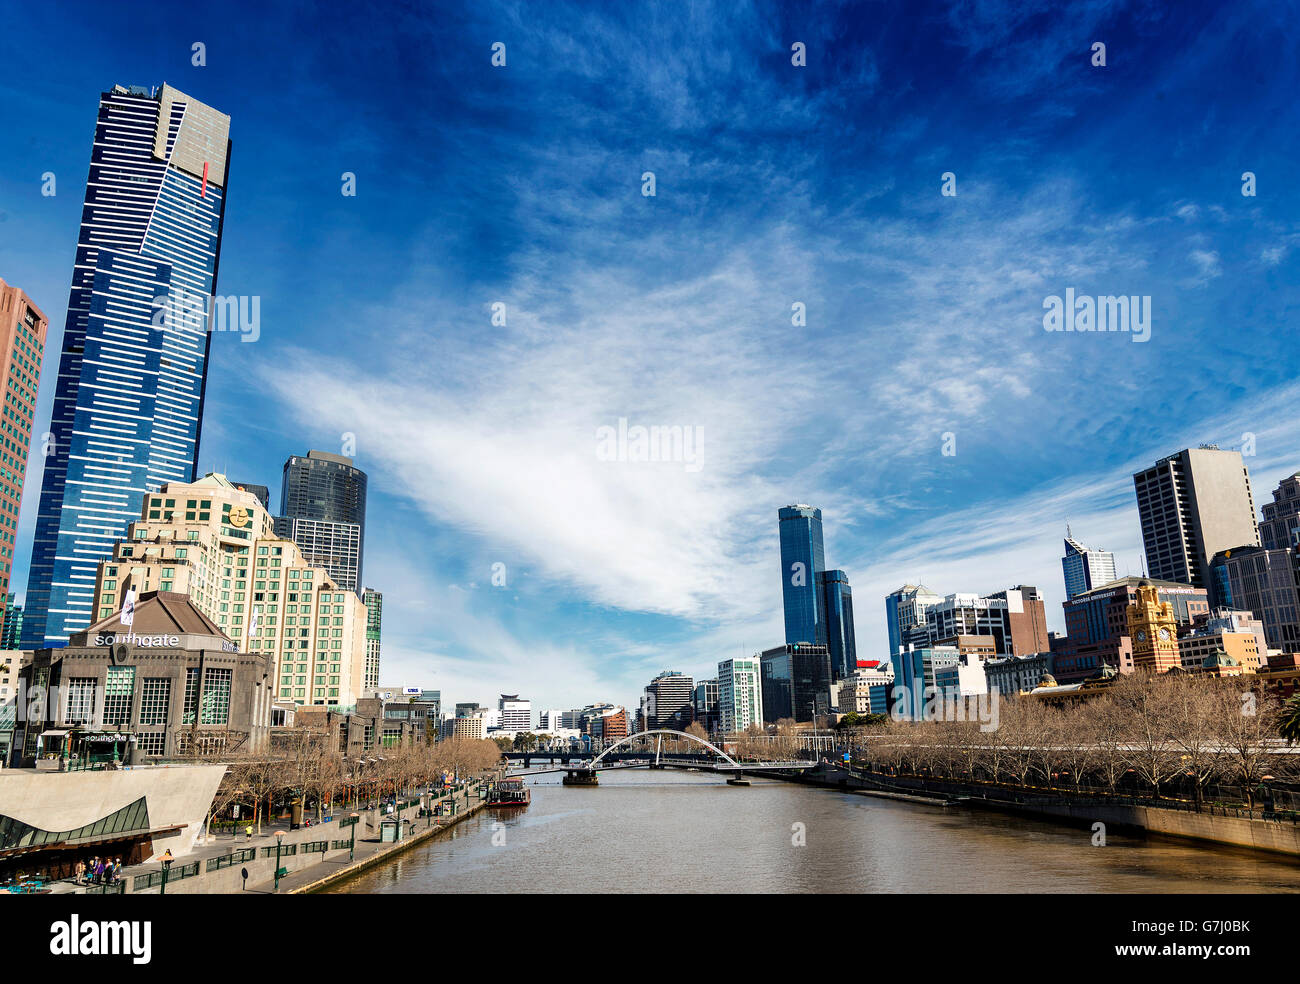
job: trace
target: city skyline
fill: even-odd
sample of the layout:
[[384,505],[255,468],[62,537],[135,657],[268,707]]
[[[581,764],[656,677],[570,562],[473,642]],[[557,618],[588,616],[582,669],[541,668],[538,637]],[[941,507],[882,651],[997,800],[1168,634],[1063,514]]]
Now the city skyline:
[[[1300,467],[1300,425],[1275,412],[1298,392],[1295,360],[1278,343],[1296,298],[1295,192],[1286,180],[1297,137],[1264,124],[1287,112],[1285,78],[1263,92],[1236,66],[1274,61],[1265,40],[1282,14],[1250,4],[1228,12],[1196,7],[1174,37],[1120,6],[1071,10],[1045,39],[997,4],[960,19],[935,15],[933,40],[911,40],[907,23],[885,22],[868,51],[837,59],[837,41],[863,42],[862,25],[702,6],[680,25],[600,12],[530,13],[526,32],[499,6],[440,14],[437,58],[380,62],[303,37],[301,79],[275,86],[273,51],[292,23],[207,37],[207,65],[193,67],[191,46],[207,27],[188,12],[137,35],[105,9],[56,28],[50,11],[17,11],[10,29],[36,59],[58,47],[66,70],[39,91],[7,93],[22,142],[0,151],[0,275],[29,294],[61,337],[96,95],[111,84],[170,84],[231,115],[235,146],[219,293],[262,297],[262,338],[214,335],[199,472],[220,471],[272,486],[285,456],[356,440],[356,464],[371,476],[367,580],[386,595],[383,674],[476,700],[516,688],[540,706],[572,706],[604,695],[624,705],[663,666],[711,679],[719,661],[777,646],[784,636],[770,511],[789,501],[815,503],[835,531],[834,561],[854,582],[859,659],[886,657],[883,597],[904,582],[989,594],[1023,582],[1039,586],[1052,629],[1063,631],[1060,532],[1067,518],[1082,541],[1114,552],[1118,576],[1140,573],[1141,532],[1130,476],[1171,452],[1208,442],[1243,449],[1257,500]],[[1044,333],[1042,300],[1075,285],[1084,293],[1152,295],[1151,339]],[[626,418],[634,425],[698,427],[699,465],[598,459],[595,432]],[[12,588],[23,594],[42,457],[32,455]],[[34,429],[49,422],[55,375],[47,357]],[[1110,66],[1089,66],[1088,45],[1110,38]],[[369,44],[402,49],[400,19]],[[1092,112],[1111,120],[1104,138],[1076,124]],[[490,66],[490,44],[502,39],[511,53],[505,69]],[[400,87],[423,95],[404,109],[383,96]],[[808,44],[807,67],[790,66],[791,42]],[[1259,197],[1240,194],[1245,170],[1258,175]],[[40,195],[43,172],[57,175],[58,195]],[[959,194],[943,198],[940,175],[952,171]],[[413,534],[427,546],[427,560],[408,559]],[[994,114],[998,141],[971,121]],[[343,173],[356,175],[356,197],[339,193]],[[656,173],[656,197],[641,194],[644,172]]]

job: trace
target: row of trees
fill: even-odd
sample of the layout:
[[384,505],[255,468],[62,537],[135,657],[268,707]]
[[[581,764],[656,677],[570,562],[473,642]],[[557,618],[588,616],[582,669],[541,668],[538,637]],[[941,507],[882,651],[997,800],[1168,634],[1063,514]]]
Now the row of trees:
[[1135,789],[1157,798],[1175,788],[1201,802],[1207,787],[1217,783],[1241,786],[1247,804],[1253,807],[1255,791],[1264,778],[1300,778],[1300,756],[1286,754],[1288,727],[1294,737],[1296,705],[1243,687],[1241,681],[1170,674],[1122,676],[1102,697],[1060,705],[1030,698],[1001,699],[990,727],[972,721],[890,722],[885,728],[863,729],[852,735],[856,756],[901,773],[1032,786],[1075,787],[1085,784],[1112,791]]
[[500,751],[495,742],[451,739],[436,743],[416,743],[375,749],[360,758],[346,759],[338,752],[330,730],[304,727],[296,729],[288,742],[268,754],[242,756],[231,761],[213,803],[209,818],[223,814],[236,804],[249,806],[258,833],[265,815],[278,802],[299,797],[304,805],[314,803],[318,820],[327,805],[368,802],[440,781],[447,776],[467,777],[489,770],[500,761]]

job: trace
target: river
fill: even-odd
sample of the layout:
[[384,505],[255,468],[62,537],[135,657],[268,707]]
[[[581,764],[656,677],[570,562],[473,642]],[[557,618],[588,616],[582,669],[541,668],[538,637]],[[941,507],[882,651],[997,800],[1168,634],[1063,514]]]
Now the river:
[[598,788],[562,787],[559,773],[531,778],[532,803],[526,808],[481,811],[437,839],[331,889],[350,893],[574,893],[597,892],[737,893],[810,892],[937,893],[1085,893],[1300,892],[1300,864],[1260,854],[1109,833],[1105,847],[1093,847],[1091,831],[989,813],[903,802],[758,779],[749,787],[728,787],[722,777],[707,773],[631,770],[602,772]]

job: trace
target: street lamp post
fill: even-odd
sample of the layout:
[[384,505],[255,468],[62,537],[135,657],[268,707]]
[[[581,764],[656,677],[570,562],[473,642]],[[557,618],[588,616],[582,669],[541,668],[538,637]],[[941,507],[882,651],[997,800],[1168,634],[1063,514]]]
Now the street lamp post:
[[160,890],[160,895],[165,895],[165,891],[170,867],[174,860],[169,848],[160,860],[163,866],[161,887]]
[[350,816],[352,823],[351,839],[350,848],[349,861],[351,862],[354,858],[355,839],[356,827],[359,820],[359,814],[353,811]]
[[275,831],[276,843],[276,861],[274,879],[273,892],[278,893],[278,886],[281,875],[281,852],[282,840],[285,835],[284,831]]

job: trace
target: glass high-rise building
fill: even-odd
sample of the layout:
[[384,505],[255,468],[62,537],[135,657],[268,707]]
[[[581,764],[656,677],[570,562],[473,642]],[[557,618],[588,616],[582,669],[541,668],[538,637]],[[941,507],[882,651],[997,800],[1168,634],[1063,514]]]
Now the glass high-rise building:
[[304,554],[315,564],[324,567],[339,586],[356,592],[361,591],[366,507],[367,477],[349,457],[313,450],[305,456],[291,456],[284,465],[280,513],[275,526],[277,534],[293,540]]
[[826,644],[830,654],[832,678],[838,680],[853,675],[857,668],[857,661],[852,596],[847,576],[843,570],[819,571],[817,578],[824,616]]
[[200,433],[230,156],[229,117],[166,84],[156,89],[116,86],[101,95],[61,348],[50,430],[52,447],[46,457],[24,612],[23,648],[58,646],[91,621],[96,570],[139,512],[145,494],[167,483],[196,481]]
[[1064,541],[1065,549],[1062,564],[1067,600],[1117,579],[1113,554],[1107,551],[1087,548],[1068,536]]
[[788,644],[799,642],[826,645],[825,617],[817,574],[825,569],[821,509],[798,504],[779,508],[779,526],[785,635]]

